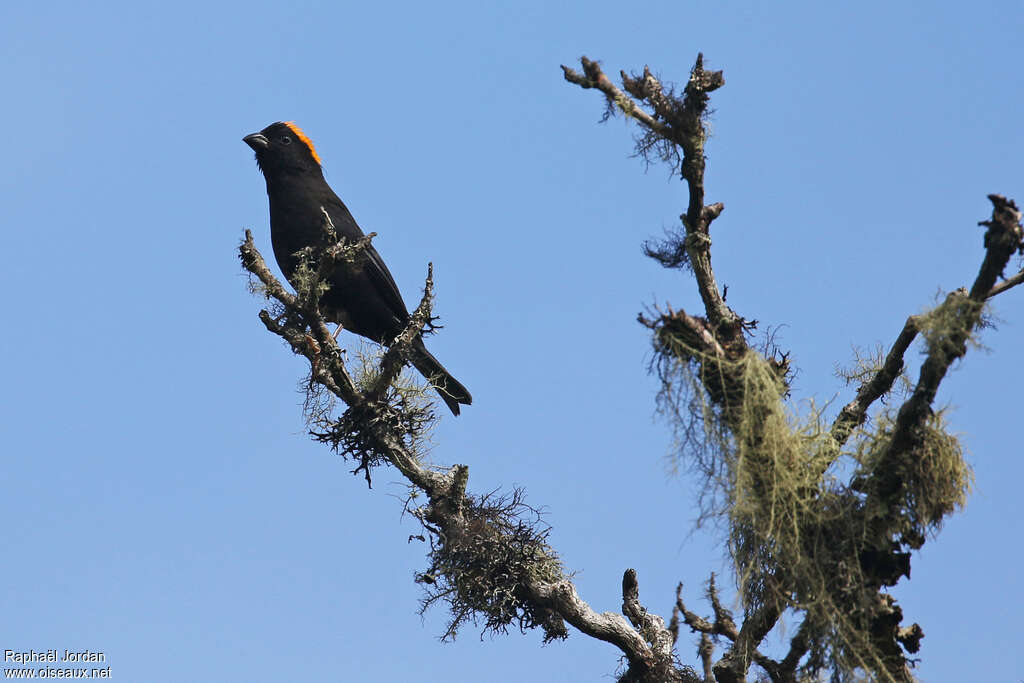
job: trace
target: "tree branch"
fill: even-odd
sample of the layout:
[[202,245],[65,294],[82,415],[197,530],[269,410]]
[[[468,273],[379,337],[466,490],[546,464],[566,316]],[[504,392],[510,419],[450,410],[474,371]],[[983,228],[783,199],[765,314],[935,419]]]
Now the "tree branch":
[[[322,386],[350,406],[341,420],[331,428],[365,432],[360,438],[427,496],[427,503],[413,512],[431,535],[433,569],[419,576],[422,584],[434,585],[447,580],[447,585],[426,602],[448,595],[454,602],[449,636],[462,620],[483,611],[488,624],[499,630],[518,613],[521,626],[542,626],[548,639],[566,637],[563,619],[586,634],[617,646],[629,661],[628,681],[692,681],[687,668],[675,665],[672,636],[661,618],[648,613],[639,602],[635,571],[627,571],[623,581],[623,609],[634,625],[617,613],[596,613],[577,594],[573,583],[563,576],[556,555],[542,542],[547,532],[535,532],[514,517],[519,508],[518,494],[509,505],[486,503],[487,497],[476,498],[467,493],[468,467],[459,464],[443,472],[426,466],[384,417],[387,407],[381,398],[402,367],[409,346],[429,322],[433,282],[429,266],[423,296],[408,324],[383,355],[375,379],[366,391],[360,392],[344,364],[343,357],[318,308],[318,283],[327,272],[322,264],[353,257],[369,243],[369,237],[355,244],[334,243],[307,255],[319,267],[303,288],[306,296],[293,295],[273,276],[253,242],[248,230],[238,251],[245,269],[259,280],[267,297],[279,303],[285,312],[275,318],[264,309],[259,316],[265,326],[311,363],[311,382]],[[481,574],[479,569],[507,555],[519,563],[511,567],[500,566]],[[328,218],[323,228],[330,238],[333,227]],[[325,440],[348,438],[325,433]]]
[[752,661],[760,660],[759,664],[771,674],[774,662],[757,652],[757,646],[773,628],[781,615],[781,610],[773,604],[763,606],[747,616],[733,644],[713,668],[717,680],[721,683],[742,683]]
[[[648,249],[648,253],[665,265],[676,266],[687,264],[693,269],[707,317],[716,333],[734,341],[742,327],[742,319],[726,305],[717,284],[711,264],[709,224],[725,209],[721,203],[705,206],[704,172],[705,168],[704,146],[707,136],[703,119],[707,111],[708,94],[724,85],[724,77],[721,71],[712,72],[704,70],[703,55],[699,53],[681,100],[659,82],[646,66],[642,75],[631,77],[622,71],[621,78],[627,94],[614,85],[596,62],[581,56],[583,75],[566,66],[562,67],[566,80],[585,88],[596,88],[604,94],[610,111],[618,110],[633,119],[647,131],[648,137],[637,143],[641,154],[664,141],[668,146],[663,152],[663,157],[673,156],[680,159],[678,171],[687,184],[689,192],[688,210],[680,217],[685,229],[685,237],[682,241],[671,240],[662,250]],[[653,112],[644,109],[645,102]]]
[[566,580],[555,584],[530,583],[529,590],[534,599],[556,611],[568,622],[587,635],[612,644],[623,651],[629,663],[629,672],[618,680],[661,682],[690,682],[695,681],[688,670],[679,668],[674,663],[674,642],[670,630],[661,618],[649,613],[638,601],[638,587],[635,570],[629,568],[623,576],[623,612],[629,619],[629,623],[620,615],[609,612],[598,614],[579,598],[572,583]]
[[958,322],[941,340],[931,344],[927,357],[921,367],[918,381],[911,396],[899,410],[894,433],[887,455],[883,459],[882,467],[891,459],[909,451],[918,443],[917,429],[929,414],[939,385],[954,361],[966,354],[966,341],[982,320],[982,307],[1013,253],[1020,251],[1024,240],[1024,229],[1021,225],[1021,214],[1013,201],[994,194],[988,196],[993,205],[993,213],[990,220],[978,224],[987,227],[984,239],[986,253],[978,274],[969,292],[961,289],[950,294],[943,305],[948,307]]
[[[889,392],[904,368],[904,355],[918,334],[919,316],[910,316],[887,355],[882,366],[871,379],[861,385],[854,400],[845,406],[833,423],[830,434],[840,448],[855,429],[863,423],[870,407],[875,401]],[[1020,246],[1014,247],[1012,235],[1008,244],[1004,245],[1000,253],[1010,252],[1002,256],[997,256],[990,264],[988,253],[970,297],[978,302],[991,298],[1024,282],[1024,270],[998,284],[994,284],[983,297],[979,294],[992,278],[992,273],[1000,274],[1013,251],[1020,251]],[[1013,234],[1012,224],[1019,223],[1019,212],[1012,200],[1007,200],[997,195],[989,195],[994,205],[993,219],[980,224],[991,227],[992,221],[1001,220],[1004,224],[1001,230]]]
[[629,568],[624,574],[622,585],[622,591],[623,599],[622,612],[650,645],[656,659],[660,661],[672,661],[674,640],[663,619],[659,616],[651,614],[639,603],[639,590],[636,571]]
[[583,56],[581,62],[584,71],[583,75],[564,65],[561,66],[565,79],[569,82],[579,85],[585,89],[598,88],[605,96],[608,102],[608,106],[617,108],[629,117],[633,118],[646,127],[659,134],[667,137],[670,131],[668,127],[649,114],[637,103],[615,86],[603,72],[598,63]]
[[990,291],[987,296],[987,298],[991,298],[1008,290],[1024,282],[1024,268],[1016,274],[1000,283],[996,284]]
[[918,333],[918,321],[916,316],[910,316],[887,355],[881,367],[870,380],[861,385],[854,400],[845,406],[834,421],[830,432],[837,448],[842,446],[857,427],[864,423],[870,406],[878,399],[889,392],[904,369],[904,355]]
[[[865,493],[864,509],[867,513],[867,544],[860,554],[866,588],[893,585],[904,575],[909,575],[909,555],[904,547],[917,548],[924,543],[924,525],[936,523],[945,512],[907,510],[907,495],[917,499],[918,484],[914,474],[920,469],[920,459],[933,456],[920,452],[930,434],[927,425],[933,414],[932,406],[939,386],[952,364],[967,353],[967,341],[983,322],[983,307],[1012,254],[1024,248],[1024,229],[1021,225],[1021,214],[1014,202],[998,195],[988,195],[993,207],[992,219],[979,223],[987,228],[984,238],[985,257],[970,291],[963,288],[951,292],[935,311],[927,315],[934,321],[926,335],[927,353],[912,394],[899,409],[890,435],[873,461],[865,479],[856,487]],[[869,636],[887,674],[897,681],[911,680],[901,645],[910,651],[924,635],[919,626],[901,629],[902,611],[890,595],[877,593],[878,604],[870,614]],[[941,510],[951,509],[951,499],[943,501]],[[914,513],[924,517],[923,521],[914,521]]]
[[379,400],[390,385],[397,377],[404,365],[410,349],[415,339],[421,335],[423,329],[430,320],[433,291],[433,272],[432,263],[428,263],[428,271],[421,300],[405,328],[390,344],[387,350],[379,361],[380,371],[372,387],[367,393],[367,400]]

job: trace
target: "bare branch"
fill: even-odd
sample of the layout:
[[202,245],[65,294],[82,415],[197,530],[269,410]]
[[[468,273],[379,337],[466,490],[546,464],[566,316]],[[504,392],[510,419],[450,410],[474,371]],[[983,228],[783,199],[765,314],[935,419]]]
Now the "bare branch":
[[597,613],[584,601],[580,599],[573,584],[567,580],[552,584],[535,583],[529,586],[532,598],[539,603],[555,610],[568,622],[587,635],[612,644],[621,650],[631,659],[642,659],[649,654],[648,646],[640,635],[621,615],[611,612]]
[[987,196],[993,205],[993,211],[991,219],[979,222],[979,225],[987,228],[984,239],[986,255],[978,276],[970,292],[971,299],[980,303],[988,296],[995,284],[996,279],[1002,276],[1009,258],[1015,253],[1024,253],[1024,229],[1021,224],[1022,215],[1014,201],[997,194],[991,194]]
[[987,298],[991,298],[1008,290],[1024,282],[1024,269],[1009,278],[993,286],[992,290],[988,293]]
[[[681,599],[682,584],[677,584],[676,599],[672,620],[674,628],[678,629],[678,616],[682,614],[685,622],[692,630],[701,633],[701,638],[698,653],[701,658],[706,680],[710,681],[721,680],[743,680],[735,678],[732,670],[728,669],[721,674],[712,662],[713,648],[711,636],[724,636],[734,642],[741,638],[742,630],[737,629],[732,613],[721,604],[713,573],[708,585],[707,595],[716,618],[713,623],[688,610]],[[754,641],[746,667],[752,661],[762,667],[773,681],[784,680],[781,665],[758,651]],[[727,657],[723,657],[723,661],[731,662],[730,656],[727,652]],[[763,618],[754,616],[753,622]],[[768,625],[765,635],[772,627]]]
[[678,615],[682,613],[685,623],[694,631],[709,635],[724,636],[734,642],[738,636],[738,630],[731,613],[721,605],[714,582],[714,574],[712,573],[707,592],[707,596],[711,602],[715,617],[715,622],[709,621],[686,608],[682,598],[682,583],[677,584],[676,599],[672,617],[678,622]]
[[718,629],[716,624],[714,624],[686,608],[682,598],[682,591],[683,583],[678,583],[676,591],[676,600],[673,612],[673,620],[678,630],[678,616],[682,614],[685,622],[693,631],[705,634],[725,634],[725,632]]
[[712,607],[715,617],[715,632],[726,636],[732,641],[736,641],[739,635],[732,613],[721,604],[720,598],[715,580],[715,574],[712,573],[709,580],[707,592],[707,596],[712,605]]
[[[597,613],[585,602],[579,598],[572,583],[567,580],[553,584],[531,583],[528,588],[535,601],[554,610],[568,622],[587,635],[612,644],[624,652],[630,665],[629,680],[654,682],[691,681],[687,671],[674,666],[671,637],[662,620],[660,627],[665,634],[656,638],[659,642],[657,648],[652,648],[641,634],[621,615],[609,612]],[[637,617],[637,628],[658,627],[651,623],[645,609],[632,599],[625,596],[630,590],[624,577],[624,611],[628,611],[625,603],[631,603],[628,609]],[[667,651],[657,651],[666,645],[667,637]]]
[[[685,229],[685,239],[671,238],[661,250],[648,247],[648,254],[665,264],[674,267],[686,264],[693,269],[708,319],[716,333],[731,340],[741,335],[742,319],[726,305],[718,287],[711,265],[709,228],[712,221],[720,215],[725,206],[719,202],[705,207],[704,172],[705,168],[704,147],[707,135],[703,119],[707,111],[708,94],[725,84],[721,70],[713,72],[704,70],[703,55],[699,53],[681,99],[676,97],[645,67],[643,74],[631,77],[622,71],[621,78],[627,94],[614,85],[597,63],[585,57],[581,58],[584,74],[562,66],[566,80],[586,88],[596,88],[603,93],[611,110],[618,109],[641,125],[650,137],[637,143],[641,153],[662,141],[671,148],[682,150],[679,172],[688,185],[689,197],[687,211],[680,217]],[[643,103],[647,104],[653,112],[645,110]]]
[[746,618],[732,646],[714,666],[713,670],[719,683],[740,683],[744,681],[751,662],[755,660],[771,674],[773,663],[757,651],[757,646],[772,629],[781,615],[781,610],[774,604],[767,604],[756,610]]
[[622,582],[623,603],[622,608],[623,613],[651,646],[654,657],[662,661],[672,661],[674,640],[663,619],[659,616],[651,614],[639,603],[639,590],[636,571],[629,568],[624,574]]

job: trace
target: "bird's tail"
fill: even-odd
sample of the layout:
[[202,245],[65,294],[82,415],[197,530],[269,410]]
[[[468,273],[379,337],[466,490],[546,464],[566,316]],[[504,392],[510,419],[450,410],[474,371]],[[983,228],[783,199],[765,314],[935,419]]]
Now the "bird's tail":
[[416,369],[430,382],[454,415],[458,416],[460,412],[460,404],[471,405],[472,398],[468,390],[451,375],[444,367],[426,348],[421,338],[414,342],[410,360]]

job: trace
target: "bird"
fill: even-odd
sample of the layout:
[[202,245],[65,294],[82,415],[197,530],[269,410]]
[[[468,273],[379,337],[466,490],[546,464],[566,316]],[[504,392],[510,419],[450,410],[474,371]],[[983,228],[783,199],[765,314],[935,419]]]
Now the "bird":
[[[323,228],[323,212],[327,213],[338,236],[352,242],[365,236],[346,206],[325,180],[320,158],[310,138],[293,122],[276,122],[255,133],[246,136],[242,139],[255,153],[257,164],[265,179],[269,201],[271,240],[276,261],[289,282],[296,287],[296,272],[302,261],[299,252],[308,247],[327,246]],[[355,263],[338,262],[325,277],[328,288],[319,301],[320,310],[326,320],[374,342],[387,345],[408,325],[410,315],[394,279],[377,250],[369,244]],[[411,345],[410,362],[432,385],[454,415],[460,415],[460,405],[471,405],[472,396],[426,348],[420,335]]]

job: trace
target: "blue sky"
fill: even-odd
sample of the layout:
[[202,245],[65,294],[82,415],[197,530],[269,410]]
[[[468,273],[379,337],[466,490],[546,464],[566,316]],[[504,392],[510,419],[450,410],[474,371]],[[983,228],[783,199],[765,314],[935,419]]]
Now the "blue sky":
[[[840,406],[852,396],[831,374],[859,346],[891,342],[906,318],[976,275],[990,191],[1024,199],[1021,47],[1024,12],[1017,3],[786,3],[388,3],[9,3],[0,10],[6,161],[0,167],[0,242],[6,323],[0,363],[5,567],[0,595],[0,649],[102,649],[116,681],[612,680],[618,651],[581,635],[541,648],[539,633],[482,639],[469,627],[454,644],[438,644],[446,613],[416,614],[424,547],[406,539],[417,527],[402,515],[398,474],[381,470],[371,492],[345,462],[307,439],[300,412],[302,363],[262,329],[235,252],[245,227],[270,255],[264,183],[241,137],[277,120],[296,120],[316,142],[328,179],[375,241],[409,302],[416,301],[428,261],[433,261],[442,331],[428,344],[476,399],[459,419],[443,418],[432,455],[440,463],[467,463],[475,492],[521,485],[553,526],[552,540],[595,610],[618,610],[622,571],[637,568],[643,603],[667,616],[678,580],[695,610],[708,572],[727,570],[715,535],[690,532],[696,484],[668,471],[669,428],[654,418],[655,381],[645,373],[650,341],[635,314],[656,301],[697,312],[699,300],[690,280],[642,258],[640,243],[674,225],[686,201],[682,184],[630,157],[632,129],[618,119],[599,126],[600,98],[564,82],[559,67],[587,54],[615,73],[649,66],[668,80],[684,80],[698,50],[726,75],[726,87],[714,95],[713,137],[708,146],[708,200],[726,203],[713,234],[716,272],[737,312],[777,327],[799,370],[794,396]],[[966,445],[978,481],[968,508],[913,560],[913,580],[895,590],[908,618],[925,628],[919,673],[924,681],[1020,680],[1021,461],[1018,456],[1024,288],[996,300],[1000,323],[948,378],[939,396]],[[690,635],[679,652],[696,664]]]

